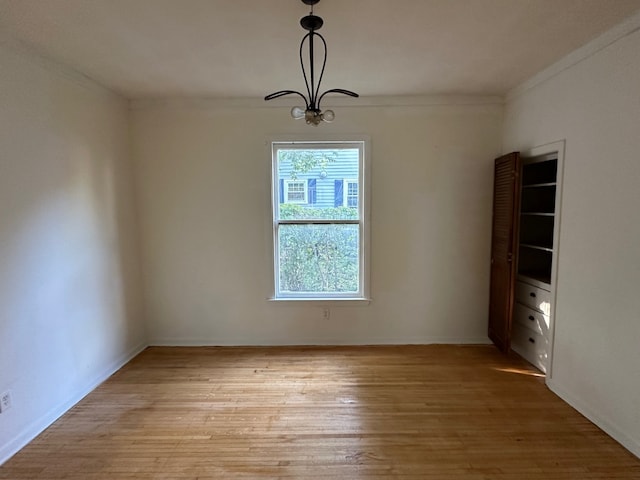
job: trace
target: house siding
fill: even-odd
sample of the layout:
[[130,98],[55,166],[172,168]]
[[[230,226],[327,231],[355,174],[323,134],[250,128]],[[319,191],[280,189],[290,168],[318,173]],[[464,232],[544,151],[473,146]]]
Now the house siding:
[[[359,149],[349,148],[351,149],[344,149],[336,150],[335,161],[328,162],[324,168],[319,165],[311,169],[307,172],[295,174],[295,179],[306,182],[309,189],[309,180],[315,180],[315,195],[312,194],[308,195],[309,202],[305,205],[317,208],[327,208],[336,206],[336,181],[341,181],[349,179],[357,180],[359,172]],[[292,165],[288,162],[279,162],[278,167],[278,177],[282,180],[289,180],[293,179]],[[279,185],[280,190],[278,196],[280,203],[284,203],[283,184],[280,180]],[[341,200],[340,204],[343,205],[341,196]],[[325,171],[326,176],[322,175]],[[315,197],[315,203],[312,203]]]

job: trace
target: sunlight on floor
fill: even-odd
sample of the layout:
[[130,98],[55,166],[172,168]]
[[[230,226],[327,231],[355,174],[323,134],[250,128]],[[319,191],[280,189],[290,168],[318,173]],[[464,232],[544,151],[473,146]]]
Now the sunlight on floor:
[[493,370],[509,373],[532,376],[537,377],[546,377],[543,373],[525,369],[511,368],[493,368]]

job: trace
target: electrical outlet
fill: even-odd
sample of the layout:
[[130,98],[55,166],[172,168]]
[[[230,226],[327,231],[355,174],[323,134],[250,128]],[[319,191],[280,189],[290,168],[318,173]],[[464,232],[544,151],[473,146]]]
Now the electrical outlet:
[[12,404],[11,397],[11,393],[9,391],[2,393],[0,396],[0,413],[3,413],[10,408],[11,408]]
[[323,311],[323,318],[326,319],[330,319],[330,309],[328,308],[324,308]]

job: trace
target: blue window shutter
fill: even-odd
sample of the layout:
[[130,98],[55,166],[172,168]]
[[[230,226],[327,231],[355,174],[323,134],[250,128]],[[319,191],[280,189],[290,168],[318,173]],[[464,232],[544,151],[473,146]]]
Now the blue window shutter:
[[316,179],[308,179],[308,203],[310,204],[314,204],[317,202],[316,189]]
[[334,183],[335,187],[334,188],[334,207],[338,207],[343,205],[343,180],[335,180]]
[[279,181],[279,201],[280,203],[284,203],[284,181],[285,180],[281,179]]

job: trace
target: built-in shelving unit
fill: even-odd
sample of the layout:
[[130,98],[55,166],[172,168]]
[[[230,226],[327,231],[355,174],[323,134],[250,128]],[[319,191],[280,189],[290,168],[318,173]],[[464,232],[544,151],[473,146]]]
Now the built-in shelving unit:
[[513,350],[545,373],[550,374],[554,327],[555,282],[557,266],[564,140],[533,148],[522,156],[517,152],[512,152],[495,159],[494,182],[494,204],[492,230],[490,304],[488,337],[503,351]]
[[556,212],[558,159],[557,152],[539,157],[527,158],[523,156],[520,177],[520,194],[519,235],[517,247],[517,277],[512,332],[512,349],[546,373],[550,351],[550,344],[553,262],[556,253],[555,244]]
[[557,157],[546,156],[541,158],[523,159],[521,177],[520,218],[517,273],[520,280],[533,280],[535,285],[539,283],[549,285],[551,281],[551,270],[554,251],[553,247],[554,235],[557,168]]

